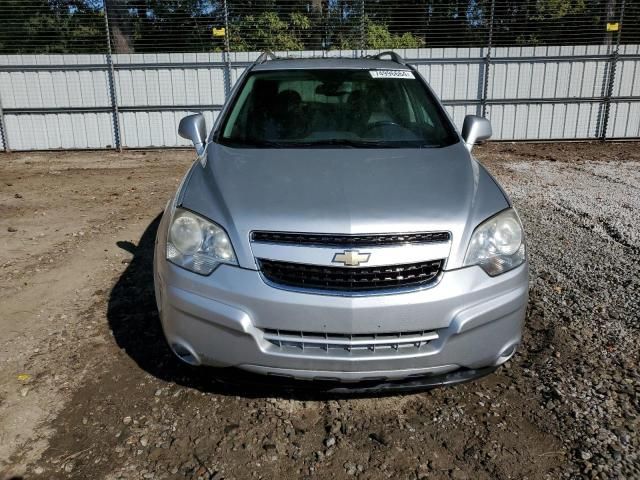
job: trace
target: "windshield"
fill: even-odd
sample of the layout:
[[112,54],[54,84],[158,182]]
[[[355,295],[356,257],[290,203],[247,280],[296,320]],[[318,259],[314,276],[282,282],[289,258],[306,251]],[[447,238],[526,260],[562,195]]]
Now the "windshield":
[[244,84],[222,126],[218,140],[225,145],[240,147],[306,148],[315,146],[395,148],[418,147],[442,147],[459,141],[449,121],[430,93],[412,71],[406,70],[283,70],[251,73]]

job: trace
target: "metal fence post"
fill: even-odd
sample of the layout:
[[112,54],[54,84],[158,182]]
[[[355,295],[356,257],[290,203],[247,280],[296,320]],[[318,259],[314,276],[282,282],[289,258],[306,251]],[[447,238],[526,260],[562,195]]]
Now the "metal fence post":
[[3,146],[5,152],[9,153],[10,151],[9,143],[8,139],[8,135],[6,127],[2,105],[2,100],[0,96],[0,139],[2,139]]
[[615,46],[610,56],[608,68],[608,72],[606,90],[603,100],[602,119],[601,121],[600,140],[604,142],[607,138],[607,134],[611,105],[611,99],[613,95],[613,90],[615,82],[615,77],[619,55],[619,51],[625,6],[625,0],[622,0],[620,10],[619,22]]
[[487,46],[487,50],[484,62],[483,81],[484,79],[481,103],[482,109],[482,117],[486,117],[487,109],[487,104],[489,84],[489,79],[491,63],[491,59],[493,36],[495,6],[495,0],[492,0],[491,5],[489,30]]
[[360,26],[359,24],[360,32],[360,44],[361,56],[364,56],[364,51],[366,47],[366,30],[365,7],[365,0],[361,0],[360,5]]
[[223,76],[224,80],[224,85],[225,101],[229,99],[231,90],[231,70],[230,49],[229,26],[229,18],[228,5],[227,0],[224,0],[223,7],[224,5],[224,26],[225,30],[224,43],[224,50],[223,54],[224,58],[225,68]]
[[108,66],[108,75],[109,93],[111,102],[115,147],[120,152],[122,152],[121,133],[117,95],[115,81],[115,74],[113,62],[109,22],[107,5],[109,0],[104,0],[104,11],[105,27],[107,46],[107,51],[106,58]]

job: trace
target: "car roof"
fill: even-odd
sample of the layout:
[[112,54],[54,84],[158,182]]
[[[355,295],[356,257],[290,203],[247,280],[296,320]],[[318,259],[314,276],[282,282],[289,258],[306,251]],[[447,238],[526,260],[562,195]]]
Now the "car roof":
[[371,58],[341,58],[336,57],[332,58],[280,58],[263,62],[254,66],[252,71],[266,71],[279,70],[302,69],[373,69],[396,70],[410,70],[409,66],[390,60],[383,60]]

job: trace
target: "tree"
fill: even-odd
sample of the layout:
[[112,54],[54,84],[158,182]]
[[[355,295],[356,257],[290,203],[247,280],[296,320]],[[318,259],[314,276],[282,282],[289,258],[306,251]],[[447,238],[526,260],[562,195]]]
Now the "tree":
[[115,51],[119,53],[140,52],[210,51],[223,48],[222,42],[212,37],[212,28],[223,25],[223,8],[220,0],[107,0],[111,27]]
[[94,2],[77,0],[32,0],[26,9],[23,1],[3,0],[0,9],[0,53],[58,53],[81,52],[104,52],[106,48],[104,19],[99,5]]
[[[424,40],[407,32],[400,34],[394,34],[390,32],[386,25],[379,23],[372,22],[369,18],[365,18],[365,43],[364,48],[369,49],[390,49],[413,48],[423,47],[425,43]],[[343,41],[339,44],[341,49],[356,49],[360,47],[360,39],[355,39],[351,38]]]
[[[464,46],[486,46],[491,23],[493,27],[493,46],[598,44],[615,39],[618,34],[606,34],[606,21],[619,19],[621,0],[484,0],[366,0],[363,13],[361,0],[227,0],[230,46],[232,50],[278,50],[360,48],[363,41],[366,48],[394,48]],[[224,38],[212,37],[211,28],[225,26],[223,0],[0,0],[0,53],[67,53],[106,52],[106,42],[103,7],[107,7],[114,52],[174,52],[215,51],[224,49]],[[627,0],[621,34],[622,43],[640,43],[640,2]]]
[[310,23],[307,17],[298,13],[291,13],[287,20],[283,20],[274,12],[265,12],[257,16],[248,15],[232,25],[230,30],[230,42],[233,50],[237,51],[250,50],[301,50],[305,47],[303,39],[305,34],[310,29]]

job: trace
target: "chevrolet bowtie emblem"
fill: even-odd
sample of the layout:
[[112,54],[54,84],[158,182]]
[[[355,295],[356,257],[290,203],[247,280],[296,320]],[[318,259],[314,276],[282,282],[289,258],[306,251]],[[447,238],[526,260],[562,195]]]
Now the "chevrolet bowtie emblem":
[[356,250],[347,250],[342,253],[336,253],[333,258],[332,262],[337,263],[342,263],[346,266],[358,266],[362,263],[368,262],[370,255],[369,253],[361,253]]

